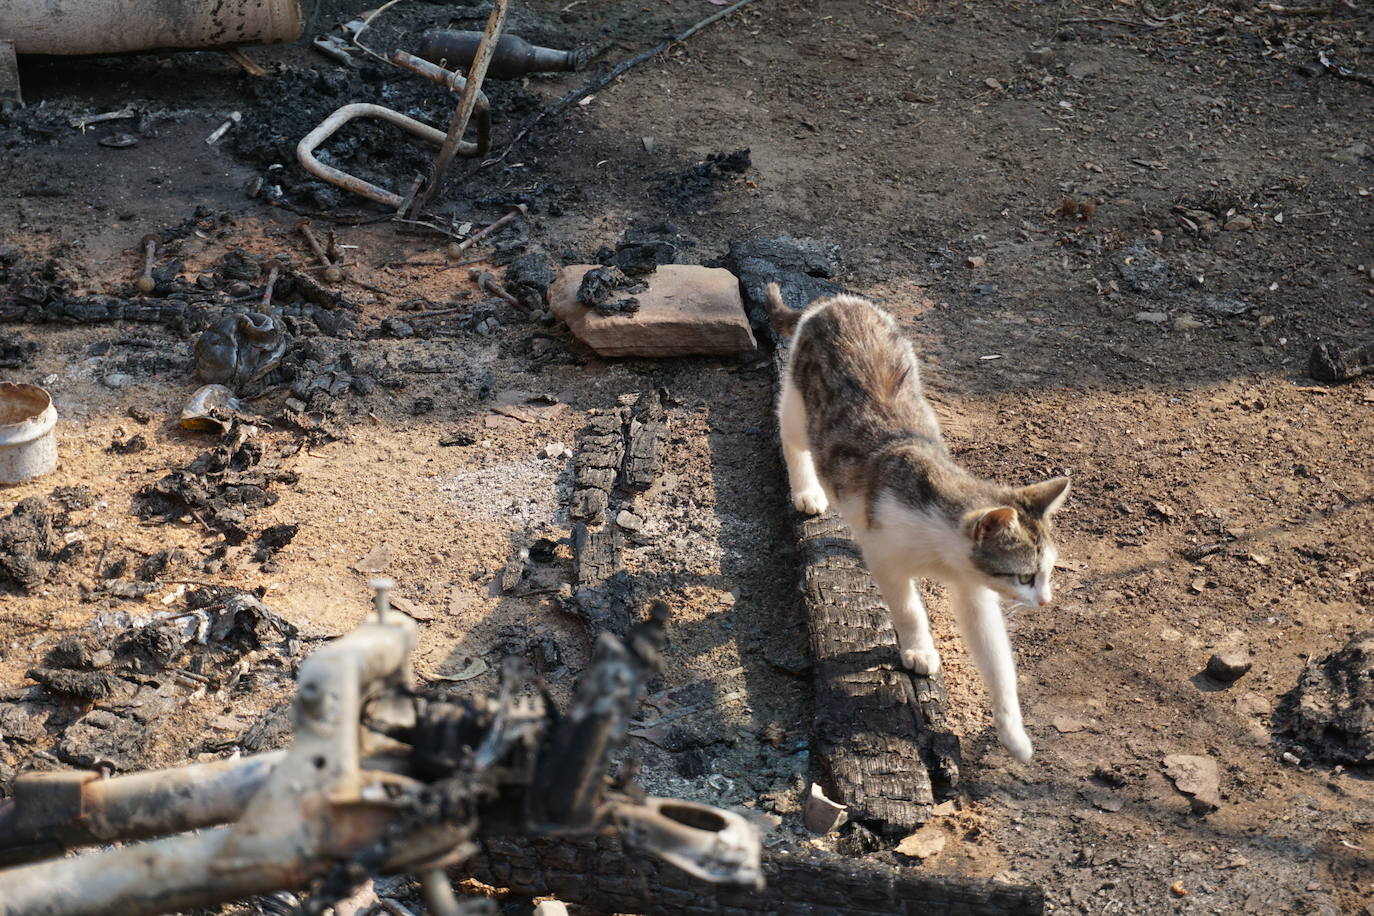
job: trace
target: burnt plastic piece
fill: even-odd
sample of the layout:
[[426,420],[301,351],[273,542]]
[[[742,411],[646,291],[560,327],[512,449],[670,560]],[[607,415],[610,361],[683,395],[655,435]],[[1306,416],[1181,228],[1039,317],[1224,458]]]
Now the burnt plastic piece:
[[269,372],[279,364],[287,346],[287,337],[278,320],[272,316],[255,313],[227,315],[207,328],[196,341],[195,350],[198,377],[209,383],[225,385],[237,391]]
[[[515,35],[503,34],[498,41],[485,78],[514,79],[536,72],[574,71],[580,67],[582,60],[577,51],[570,52],[535,46]],[[421,37],[419,56],[428,61],[452,69],[470,67],[483,37],[482,31],[428,30]]]

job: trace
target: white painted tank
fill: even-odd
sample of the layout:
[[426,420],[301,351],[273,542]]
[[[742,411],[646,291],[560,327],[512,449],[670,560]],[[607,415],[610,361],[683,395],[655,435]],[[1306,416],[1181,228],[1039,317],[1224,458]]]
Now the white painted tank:
[[302,33],[306,21],[301,0],[3,0],[0,4],[0,38],[14,41],[16,53],[57,55],[106,54],[165,49],[195,49],[296,41]]

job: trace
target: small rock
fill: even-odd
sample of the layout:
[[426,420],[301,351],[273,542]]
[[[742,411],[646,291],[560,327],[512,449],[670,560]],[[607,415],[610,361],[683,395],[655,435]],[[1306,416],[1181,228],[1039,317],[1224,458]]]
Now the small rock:
[[950,816],[957,812],[957,806],[954,800],[949,800],[935,805],[932,809],[932,815],[937,816]]
[[1190,315],[1183,315],[1174,319],[1173,328],[1177,331],[1192,331],[1200,329],[1204,326],[1202,322],[1196,318]]
[[1253,692],[1248,692],[1239,696],[1235,700],[1235,705],[1238,712],[1248,715],[1263,716],[1269,715],[1272,711],[1272,704],[1265,697]]
[[1339,163],[1350,165],[1359,165],[1361,159],[1373,155],[1374,151],[1369,144],[1363,141],[1358,141],[1345,148],[1328,154],[1328,158]]
[[1244,216],[1235,216],[1226,222],[1222,228],[1226,231],[1247,231],[1253,229],[1253,221],[1250,217]]
[[116,372],[105,376],[102,380],[103,384],[112,389],[119,389],[124,387],[130,382],[130,376],[126,374]]
[[1046,66],[1054,60],[1055,53],[1053,49],[1049,47],[1037,47],[1029,50],[1026,55],[1027,62],[1039,66]]
[[1203,310],[1216,315],[1227,316],[1238,316],[1254,309],[1254,305],[1238,298],[1229,296],[1216,296],[1208,295],[1201,297],[1198,304]]
[[847,815],[847,806],[833,801],[826,796],[818,784],[812,783],[804,804],[803,820],[807,829],[813,833],[823,835],[835,830],[845,822]]
[[967,257],[965,263],[968,268],[973,269],[983,268],[986,264],[986,257],[979,255]]
[[392,558],[391,548],[384,544],[376,547],[365,556],[361,558],[354,564],[353,568],[360,573],[379,573],[385,570]]
[[543,447],[539,453],[541,458],[560,458],[564,456],[567,450],[567,446],[563,443],[559,442],[552,442]]
[[1002,83],[995,78],[989,77],[984,81],[984,85],[989,89],[995,91],[1000,91],[1004,88]]
[[1199,813],[1207,813],[1220,807],[1219,770],[1217,762],[1208,757],[1189,755],[1169,755],[1164,758],[1163,764],[1166,773],[1180,792],[1191,797],[1194,810]]
[[644,520],[635,514],[627,510],[623,510],[616,516],[616,524],[621,528],[628,531],[638,531],[642,529],[644,524]]
[[1284,752],[1281,756],[1281,760],[1291,766],[1299,766],[1301,763],[1301,759],[1291,752]]
[[1187,896],[1188,892],[1183,885],[1182,880],[1176,881],[1171,885],[1171,892],[1175,894],[1176,896],[1181,897]]
[[1066,716],[1057,716],[1052,719],[1052,724],[1055,729],[1062,734],[1073,733],[1081,731],[1086,727],[1086,722]]
[[648,289],[636,294],[639,309],[632,314],[601,315],[576,300],[583,276],[598,265],[575,265],[563,268],[547,292],[550,309],[584,343],[603,356],[671,356],[693,354],[733,354],[757,349],[744,309],[738,279],[726,269],[665,263],[649,279]]
[[1143,311],[1136,314],[1134,317],[1136,321],[1158,325],[1162,325],[1168,321],[1168,316],[1165,312]]
[[1214,653],[1210,658],[1206,667],[1206,674],[1216,680],[1229,683],[1237,680],[1250,670],[1253,664],[1248,651],[1244,649],[1230,649]]
[[1199,577],[1192,580],[1189,585],[1190,591],[1196,594],[1200,594],[1207,588],[1207,579]]
[[914,858],[923,859],[937,855],[944,847],[946,840],[944,833],[936,825],[926,825],[916,832],[906,837],[898,844],[896,851],[900,854]]

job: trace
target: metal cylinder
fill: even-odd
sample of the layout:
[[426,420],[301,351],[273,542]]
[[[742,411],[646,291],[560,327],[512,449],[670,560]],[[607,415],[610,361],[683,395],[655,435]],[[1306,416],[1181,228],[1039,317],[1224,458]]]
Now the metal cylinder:
[[57,412],[47,391],[37,385],[0,383],[0,484],[17,484],[51,472],[57,466],[57,448],[55,434]]
[[[496,79],[513,79],[535,72],[573,71],[579,67],[580,59],[577,53],[535,46],[515,35],[505,34],[499,37],[485,77]],[[435,29],[427,31],[421,36],[419,57],[437,64],[442,61],[449,68],[469,68],[472,64],[483,36],[483,32]]]
[[16,53],[62,55],[123,53],[167,48],[195,49],[296,41],[303,32],[305,20],[301,0],[256,0],[252,3],[217,0],[8,0],[0,5],[0,37],[14,40]]

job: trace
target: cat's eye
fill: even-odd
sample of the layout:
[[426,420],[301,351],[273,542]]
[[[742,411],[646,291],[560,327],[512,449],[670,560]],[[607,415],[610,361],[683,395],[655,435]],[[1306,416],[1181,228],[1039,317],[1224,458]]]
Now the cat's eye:
[[1026,586],[1032,585],[1036,578],[1034,574],[1023,574],[1016,577],[1019,584]]

